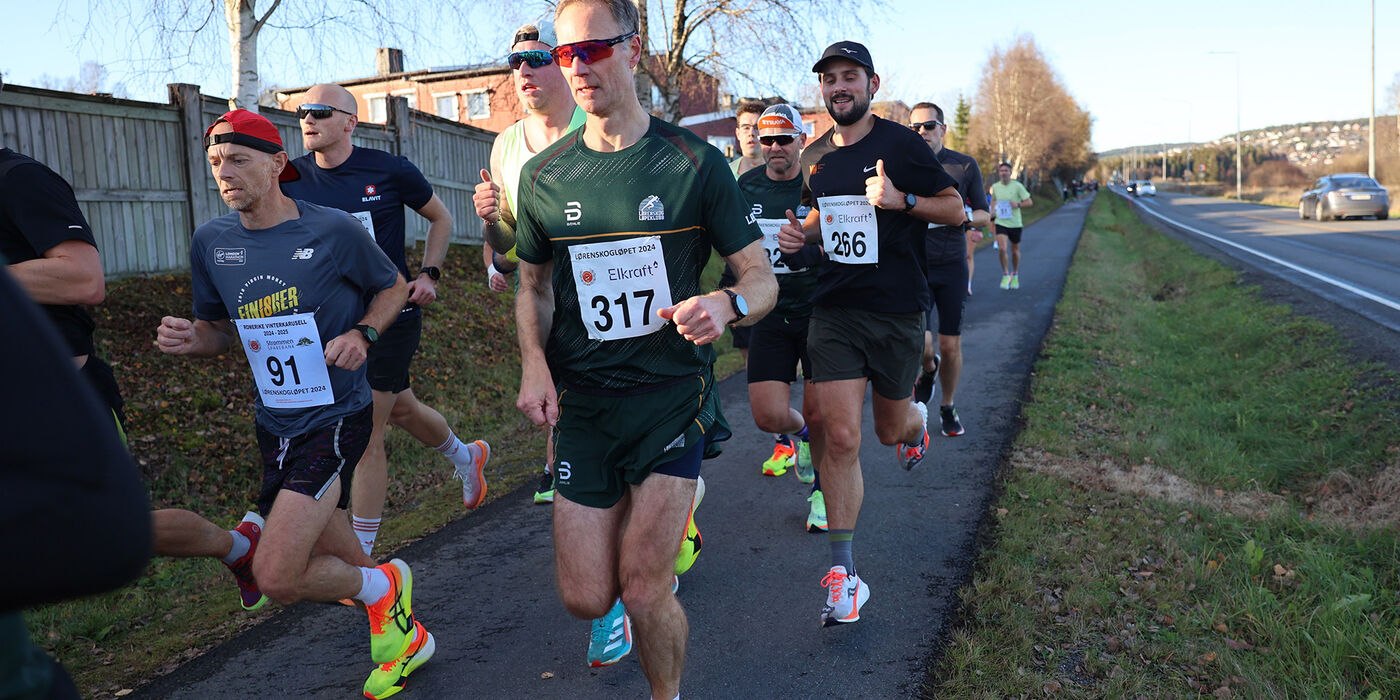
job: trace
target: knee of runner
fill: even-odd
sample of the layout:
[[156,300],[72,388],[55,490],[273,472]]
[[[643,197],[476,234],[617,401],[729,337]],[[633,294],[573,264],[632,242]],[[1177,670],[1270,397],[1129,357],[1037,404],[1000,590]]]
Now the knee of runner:
[[671,576],[660,577],[656,576],[646,577],[637,574],[636,576],[624,576],[621,597],[626,608],[637,613],[643,612],[651,609],[660,601],[671,594]]
[[951,358],[956,356],[960,356],[961,349],[960,336],[954,336],[940,335],[938,343],[940,354],[945,362]]
[[298,602],[301,598],[296,574],[281,570],[271,564],[255,557],[253,565],[254,575],[259,588],[265,595],[283,605]]
[[877,426],[876,431],[877,437],[883,445],[892,446],[902,442],[903,434],[904,430],[903,426],[894,427],[892,426]]
[[760,431],[771,433],[783,432],[781,428],[788,418],[789,407],[785,404],[780,406],[776,410],[772,407],[760,406],[754,406],[754,422]]
[[858,451],[860,443],[859,425],[853,430],[848,427],[826,425],[824,429],[823,437],[826,454],[835,457],[840,457],[844,455],[855,455]]
[[809,432],[809,436],[824,430],[824,426],[820,412],[816,409],[814,405],[804,402],[802,412],[804,420]]
[[561,586],[560,591],[561,602],[569,613],[581,619],[594,619],[604,616],[611,608],[615,600],[615,596],[593,594],[591,591],[582,590],[582,586],[577,586],[566,589]]

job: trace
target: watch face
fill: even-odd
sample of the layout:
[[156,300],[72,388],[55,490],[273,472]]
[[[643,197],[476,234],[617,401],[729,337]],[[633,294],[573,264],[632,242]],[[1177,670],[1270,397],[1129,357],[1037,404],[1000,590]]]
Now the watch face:
[[749,311],[746,300],[743,296],[736,293],[733,299],[736,308],[741,315],[747,316]]

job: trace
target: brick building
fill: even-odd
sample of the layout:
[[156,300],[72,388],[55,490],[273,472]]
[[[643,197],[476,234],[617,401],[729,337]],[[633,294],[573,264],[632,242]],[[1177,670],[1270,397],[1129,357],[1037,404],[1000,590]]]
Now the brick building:
[[[498,133],[524,116],[525,111],[514,92],[511,69],[505,63],[405,71],[401,50],[382,48],[377,50],[377,75],[362,78],[334,81],[355,95],[359,103],[359,118],[363,121],[381,123],[386,121],[387,96],[401,96],[406,98],[411,108]],[[683,78],[679,112],[683,115],[722,115],[718,79],[701,71],[689,71]],[[292,110],[303,101],[302,96],[310,86],[276,91],[276,104],[281,109]],[[728,136],[732,142],[735,122],[731,108],[728,114]],[[653,86],[651,97],[656,100],[659,94]]]

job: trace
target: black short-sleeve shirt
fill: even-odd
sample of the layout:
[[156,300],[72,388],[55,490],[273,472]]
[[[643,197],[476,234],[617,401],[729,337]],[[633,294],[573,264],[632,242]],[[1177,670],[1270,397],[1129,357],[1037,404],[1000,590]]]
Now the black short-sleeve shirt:
[[[68,240],[80,240],[96,247],[94,234],[78,206],[72,187],[53,170],[27,156],[6,148],[0,150],[0,255],[10,264],[42,258],[45,252]],[[83,307],[75,305],[43,305],[45,312],[58,329],[73,355],[87,355],[93,352],[92,335],[95,325],[90,315]]]
[[[944,169],[954,180],[965,205],[974,210],[988,211],[988,204],[980,168],[972,157],[945,147],[938,152],[937,156]],[[957,261],[966,258],[966,239],[963,228],[928,224],[926,256],[930,267]]]
[[[886,173],[899,191],[929,198],[956,184],[944,170],[932,150],[915,132],[876,116],[871,132],[852,145],[837,147],[833,142],[834,129],[826,132],[804,151],[801,159],[804,178],[803,204],[820,210],[820,197],[865,194],[865,180],[875,174],[877,160],[883,160]],[[875,208],[875,221],[878,226],[879,261],[874,264],[849,264],[828,259],[820,270],[814,301],[815,306],[842,306],[887,313],[906,313],[927,310],[930,306],[925,255],[927,223],[904,212]],[[833,242],[823,238],[829,256]]]

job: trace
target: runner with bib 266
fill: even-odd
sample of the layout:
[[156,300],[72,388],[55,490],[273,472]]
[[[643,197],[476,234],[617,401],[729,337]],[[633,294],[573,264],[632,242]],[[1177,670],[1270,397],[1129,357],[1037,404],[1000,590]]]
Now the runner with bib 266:
[[830,46],[812,69],[819,77],[823,99],[836,126],[812,143],[801,156],[805,183],[803,204],[814,207],[802,223],[791,213],[779,233],[781,251],[792,254],[808,243],[821,242],[829,257],[819,274],[808,338],[819,419],[808,426],[821,449],[820,469],[827,510],[833,564],[821,581],[828,594],[820,619],[823,625],[856,621],[870,590],[854,571],[851,543],[864,492],[859,455],[863,401],[867,383],[874,384],[873,405],[876,435],[884,445],[897,445],[899,463],[908,470],[921,461],[928,446],[927,407],[910,401],[923,345],[924,313],[929,306],[924,240],[928,223],[958,226],[967,220],[961,197],[930,148],[908,128],[872,115],[868,106],[881,84],[866,46],[845,40]]

